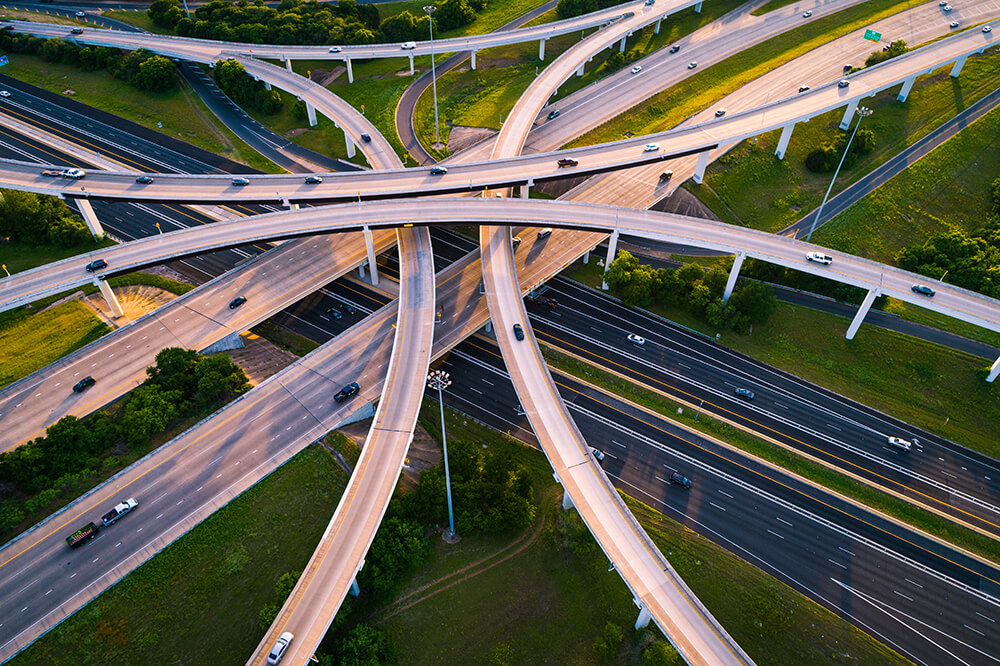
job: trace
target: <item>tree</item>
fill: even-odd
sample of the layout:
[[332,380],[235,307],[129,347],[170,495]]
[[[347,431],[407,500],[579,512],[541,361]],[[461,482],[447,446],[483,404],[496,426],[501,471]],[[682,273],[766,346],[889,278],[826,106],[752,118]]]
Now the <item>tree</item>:
[[389,649],[387,637],[385,633],[366,624],[359,624],[352,629],[341,644],[339,652],[339,663],[343,666],[379,666],[393,661]]
[[476,17],[476,13],[465,0],[446,0],[439,7],[435,17],[435,22],[441,31],[449,31],[472,23]]
[[430,20],[425,17],[418,19],[408,11],[404,11],[396,15],[384,19],[379,26],[379,30],[387,41],[394,42],[401,42],[418,40],[429,33],[428,29],[424,22]]
[[756,281],[745,281],[736,288],[730,299],[730,304],[739,312],[747,316],[749,321],[753,323],[762,323],[768,320],[776,308],[777,300],[770,285]]
[[163,92],[173,87],[175,83],[175,65],[169,60],[161,56],[154,55],[141,62],[136,76],[136,85],[143,89],[155,92]]
[[998,178],[993,181],[991,188],[992,209],[993,215],[1000,215],[1000,178]]
[[177,414],[177,406],[181,397],[176,391],[164,391],[154,385],[142,385],[132,391],[121,418],[122,435],[130,446],[137,447],[147,444],[153,435],[163,431]]
[[623,632],[621,627],[613,623],[607,622],[601,634],[593,644],[594,652],[599,661],[604,662],[612,661],[617,655],[623,639]]

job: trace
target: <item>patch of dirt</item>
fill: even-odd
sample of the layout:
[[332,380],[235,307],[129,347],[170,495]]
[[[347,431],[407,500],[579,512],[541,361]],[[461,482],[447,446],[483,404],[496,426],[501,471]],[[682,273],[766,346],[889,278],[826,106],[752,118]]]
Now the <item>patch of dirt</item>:
[[248,331],[240,335],[244,343],[244,348],[225,351],[232,361],[243,369],[252,384],[256,386],[268,378],[279,372],[296,361],[299,357]]
[[492,136],[498,134],[498,130],[487,128],[456,125],[452,127],[448,141],[448,149],[453,154]]
[[287,138],[291,138],[299,135],[309,131],[308,128],[296,128],[285,132],[284,136]]
[[415,488],[419,479],[419,474],[424,470],[441,463],[442,457],[442,452],[437,442],[418,424],[414,431],[414,438],[410,445],[407,458],[403,467],[403,478],[401,482],[404,492]]
[[678,187],[671,195],[657,202],[652,208],[653,210],[720,221],[720,218],[692,194],[682,187]]
[[123,315],[117,319],[113,319],[107,302],[99,291],[81,298],[81,302],[89,308],[106,323],[113,328],[119,328],[172,301],[177,295],[155,287],[141,285],[116,288],[112,289],[123,311]]
[[316,69],[310,70],[310,74],[309,78],[313,81],[324,87],[332,83],[347,71],[345,66],[339,65],[341,66],[336,66],[331,70]]

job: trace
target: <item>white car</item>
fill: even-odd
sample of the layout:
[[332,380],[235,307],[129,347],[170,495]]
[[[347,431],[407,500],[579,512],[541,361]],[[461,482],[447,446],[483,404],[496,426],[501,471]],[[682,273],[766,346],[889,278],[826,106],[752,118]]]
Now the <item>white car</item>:
[[642,347],[645,343],[645,339],[639,335],[633,334],[628,334],[627,338],[629,342],[631,342],[637,346]]
[[644,145],[644,152],[655,152],[660,150],[660,145],[656,143],[652,143]]
[[688,69],[692,69],[696,67],[697,65],[697,61],[693,61],[689,63],[687,67]]
[[88,15],[83,11],[76,11],[74,15],[77,18],[84,18]]
[[810,252],[806,254],[806,259],[809,261],[826,265],[832,264],[833,258],[827,255],[817,252]]
[[340,46],[333,46],[329,48],[329,53],[340,53],[342,50]]
[[279,637],[273,646],[267,657],[267,663],[272,666],[278,664],[281,660],[294,636],[291,632],[284,632]]
[[715,118],[722,117],[726,114],[726,110],[724,109],[720,109],[715,112]]
[[992,27],[989,25],[982,27],[982,32],[985,33],[989,33],[992,31]]
[[812,16],[812,11],[806,11],[802,14],[803,18],[808,18]]
[[0,97],[10,97],[11,95],[10,91],[4,90],[0,90]]
[[911,450],[912,442],[902,439],[902,438],[890,436],[888,439],[888,444],[893,447],[906,451]]
[[943,11],[946,12],[951,12],[953,8],[951,5],[946,5],[943,7]]
[[416,48],[416,43],[412,41],[408,41],[410,42],[406,42],[402,43],[400,48],[403,50],[411,50]]
[[631,71],[632,74],[637,74],[642,71],[642,67],[638,65],[632,68]]
[[960,24],[959,21],[952,21],[949,25],[950,28],[955,28],[959,27]]

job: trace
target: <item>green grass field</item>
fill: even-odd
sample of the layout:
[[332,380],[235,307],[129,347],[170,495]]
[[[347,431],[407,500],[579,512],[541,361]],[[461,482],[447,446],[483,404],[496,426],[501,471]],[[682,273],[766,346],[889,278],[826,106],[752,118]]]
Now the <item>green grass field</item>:
[[101,13],[102,16],[124,22],[137,27],[148,32],[159,34],[173,34],[173,32],[157,26],[153,22],[146,13],[145,9],[133,10],[122,9],[120,10],[106,10]]
[[34,314],[22,309],[7,312],[0,315],[0,388],[20,379],[110,332],[110,328],[79,301],[71,301]]
[[[70,248],[64,248],[48,245],[37,245],[15,242],[0,244],[0,262],[5,266],[7,271],[12,274],[96,250],[114,245],[114,241],[106,240],[101,242],[93,242]],[[0,273],[0,277],[6,277],[6,274]]]
[[[64,94],[71,90],[73,99],[200,147],[233,160],[270,173],[284,172],[279,167],[261,156],[221,125],[194,92],[183,82],[179,88],[163,93],[153,93],[142,91],[112,77],[106,72],[88,72],[71,65],[45,62],[35,56],[12,54],[9,65],[4,68],[5,74],[53,92]],[[128,166],[134,166],[127,157],[109,154],[109,158],[116,159]],[[59,127],[52,127],[47,130],[59,136]]]
[[304,568],[345,487],[347,476],[325,450],[313,445],[226,506],[14,658],[10,664],[121,664],[157,666],[168,663],[203,664],[243,664],[264,633],[257,623],[257,613],[273,598],[275,582],[283,573]]

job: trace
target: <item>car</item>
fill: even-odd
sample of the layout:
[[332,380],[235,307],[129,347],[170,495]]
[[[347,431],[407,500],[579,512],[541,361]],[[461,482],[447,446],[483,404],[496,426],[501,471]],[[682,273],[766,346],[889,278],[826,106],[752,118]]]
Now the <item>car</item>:
[[953,8],[951,5],[946,5],[943,7],[943,11],[947,13],[947,12],[951,12]]
[[693,68],[697,67],[697,61],[693,61],[689,63],[687,67],[689,69],[695,69]]
[[342,319],[343,315],[339,308],[335,307],[331,307],[326,310],[326,314],[333,318],[333,319],[337,320]]
[[645,342],[644,338],[638,335],[634,334],[627,334],[627,340],[635,345],[640,347],[644,346]]
[[286,651],[295,636],[290,632],[283,632],[275,642],[267,656],[267,662],[270,666],[274,666],[280,662]]
[[754,400],[755,394],[752,390],[744,388],[739,387],[734,390],[735,395],[741,398],[748,400]]
[[553,228],[547,227],[540,230],[537,235],[537,239],[542,239],[546,238],[552,234]]
[[447,173],[447,168],[442,166],[435,166],[430,169],[430,175],[443,175]]
[[333,396],[336,403],[342,403],[359,392],[360,388],[358,383],[353,382],[345,386]]
[[76,11],[74,15],[77,18],[85,18],[87,14],[83,11]]
[[843,66],[842,71],[845,73],[849,72],[854,68],[852,64],[848,63]]
[[92,261],[86,265],[86,272],[94,272],[108,266],[107,260],[102,259],[97,259]]
[[642,71],[642,67],[638,65],[636,65],[630,70],[633,75],[636,74],[640,73]]
[[342,50],[340,46],[331,46],[329,49],[329,53],[340,53]]
[[673,472],[670,477],[670,482],[677,485],[681,486],[686,489],[690,489],[692,484],[690,480],[677,472]]
[[595,448],[591,447],[591,452],[595,459],[599,462],[603,461],[606,455],[601,451]]
[[229,304],[229,309],[235,309],[241,306],[247,301],[246,297],[242,296],[238,296],[232,300]]
[[833,259],[832,257],[818,252],[810,252],[806,254],[806,259],[811,262],[819,263],[824,265],[828,265],[832,263]]
[[522,240],[520,237],[516,236],[515,235],[512,239],[512,250],[516,250],[519,245],[521,244]]
[[950,22],[949,27],[954,29],[959,27],[960,23],[959,21],[954,21]]
[[644,4],[646,5],[644,6],[651,6],[655,4],[655,0],[646,0]]
[[660,150],[660,145],[656,143],[651,143],[645,145],[643,149],[644,152],[655,152]]
[[672,178],[673,174],[672,170],[667,170],[669,171],[662,172],[659,177],[659,180],[661,183],[669,181]]
[[83,169],[77,168],[69,168],[62,171],[61,176],[77,180],[81,179],[85,177],[86,173]]
[[10,97],[11,95],[10,91],[4,90],[0,90],[0,97]]
[[306,177],[304,182],[307,184],[319,184],[323,182],[322,176],[311,175]]
[[559,168],[566,167],[574,167],[578,165],[578,161],[574,159],[568,158],[563,158],[558,160],[557,164]]
[[925,285],[918,285],[920,284],[911,286],[911,290],[915,293],[925,296],[929,297],[933,297],[935,295],[935,291],[931,288]]
[[726,111],[725,109],[720,109],[715,112],[715,117],[721,117],[725,115]]
[[982,32],[985,33],[989,33],[992,31],[992,27],[989,25],[987,25],[982,28]]
[[519,341],[523,341],[525,336],[524,335],[523,327],[519,324],[514,324],[512,328],[516,339]]
[[370,135],[366,133],[362,133],[361,135],[361,139],[366,143],[370,143],[372,139]]
[[74,385],[72,389],[74,393],[81,393],[89,388],[95,384],[96,380],[91,376],[87,376]]
[[898,437],[889,436],[887,440],[889,446],[905,451],[911,450],[912,442]]
[[943,7],[948,5],[948,1],[946,0],[940,0],[938,4],[941,7]]
[[147,175],[142,175],[135,178],[135,182],[138,184],[151,184],[155,181],[153,178]]
[[539,304],[551,310],[558,308],[558,301],[553,298],[546,298],[539,301]]
[[547,118],[548,120],[552,120],[560,116],[561,112],[557,109],[551,111],[547,114]]
[[838,88],[846,88],[850,85],[850,81],[846,79],[843,79],[838,82]]
[[240,177],[232,178],[231,183],[234,186],[244,186],[249,185],[250,181],[246,178]]
[[812,16],[812,11],[804,11],[802,15],[803,18],[808,18]]
[[60,177],[64,174],[62,169],[46,169],[42,171],[41,170],[40,175],[47,177]]
[[675,44],[670,47],[669,52],[670,53],[675,53],[680,50],[680,46],[679,44]]
[[887,52],[890,50],[891,46],[892,45],[887,44],[883,46],[882,50],[883,52]]
[[808,85],[803,85],[799,87],[798,92],[804,92],[810,90],[810,86]]
[[415,49],[416,45],[416,43],[412,41],[408,41],[401,44],[401,49],[404,50],[410,50]]
[[83,34],[83,29],[78,27],[77,28],[73,28],[70,32],[75,35]]
[[354,315],[356,313],[356,309],[351,305],[346,303],[342,305],[343,309],[350,315]]

